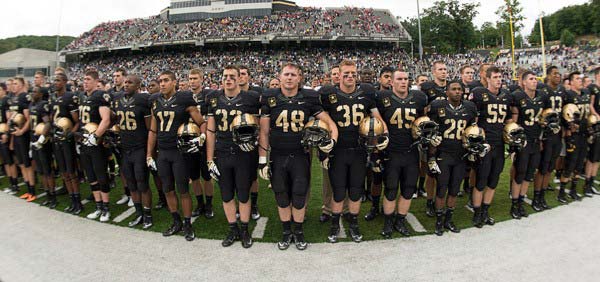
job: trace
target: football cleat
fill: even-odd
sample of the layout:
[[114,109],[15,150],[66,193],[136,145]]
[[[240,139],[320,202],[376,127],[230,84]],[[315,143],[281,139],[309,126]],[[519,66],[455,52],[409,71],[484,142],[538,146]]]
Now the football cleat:
[[567,198],[566,198],[567,196],[565,195],[567,195],[564,190],[560,190],[558,196],[557,194],[557,199],[560,203],[565,204],[569,203],[568,202]]
[[195,238],[195,233],[193,228],[191,224],[184,224],[183,226],[183,230],[184,236],[187,241],[193,241]]
[[291,231],[284,231],[282,236],[282,240],[280,241],[279,241],[277,245],[279,250],[287,250],[292,242],[293,240],[293,236]]
[[225,247],[229,247],[229,246],[233,245],[234,242],[240,240],[240,238],[239,229],[230,229],[229,233],[228,234],[224,240],[222,242],[222,246]]
[[444,220],[443,211],[436,211],[436,218],[435,229],[434,233],[438,236],[442,236],[444,232]]
[[298,250],[304,250],[308,247],[308,243],[305,240],[303,231],[296,230],[295,232],[294,230],[294,237],[295,245]]
[[106,222],[110,220],[110,211],[102,211],[100,218],[100,222]]
[[513,203],[511,206],[510,214],[513,219],[521,219],[521,215],[519,209],[519,207],[517,203]]
[[136,216],[134,220],[130,221],[128,224],[129,227],[133,227],[138,225],[142,223],[143,221],[143,216]]
[[28,198],[26,200],[27,202],[31,202],[36,200],[38,198],[34,195],[32,195],[30,194]]
[[452,209],[448,209],[446,212],[444,222],[444,228],[454,233],[459,233],[460,231],[460,229],[454,224],[452,219],[454,211]]
[[122,197],[115,203],[118,205],[122,205],[128,202],[129,201],[129,197],[126,195],[122,195]]
[[406,220],[404,217],[400,217],[398,216],[395,221],[394,225],[394,229],[404,236],[410,236],[410,232],[407,226],[406,225]]
[[54,199],[51,199],[49,205],[48,203],[48,208],[51,209],[55,209],[58,203],[57,202],[56,198],[52,198]]
[[246,229],[244,230],[242,230],[241,233],[240,237],[243,249],[244,248],[250,248],[253,244],[253,240],[248,230]]
[[178,233],[182,230],[182,222],[180,221],[174,221],[170,227],[165,231],[161,234],[166,237],[174,235]]
[[577,189],[571,189],[568,194],[572,199],[577,201],[581,201],[581,197],[578,194],[576,190]]
[[151,215],[148,215],[143,217],[143,224],[142,229],[146,230],[152,227],[153,225],[153,219]]
[[71,214],[75,215],[79,215],[83,210],[83,206],[80,202],[76,202],[73,208],[70,212]]
[[212,207],[212,205],[206,205],[204,211],[204,215],[207,219],[211,219],[215,217]]
[[331,217],[330,215],[326,213],[322,213],[319,217],[319,222],[323,223],[328,221],[332,218]]
[[363,236],[360,231],[358,225],[350,225],[350,227],[348,228],[351,238],[354,242],[359,243],[362,241],[363,237]]
[[478,228],[482,228],[484,224],[483,217],[483,213],[481,209],[482,208],[474,208],[474,214],[472,220],[472,225]]
[[368,213],[364,216],[364,217],[366,221],[370,221],[376,218],[379,214],[379,209],[377,207],[373,206],[372,206]]
[[197,217],[203,214],[204,213],[204,209],[201,207],[199,206],[193,211],[191,216],[193,217]]
[[522,218],[524,217],[528,217],[528,213],[527,213],[524,205],[523,202],[519,202],[518,207],[518,209],[519,213]]
[[393,223],[394,218],[392,213],[391,215],[384,215],[384,225],[382,230],[380,234],[386,239],[388,239],[392,238],[393,231],[393,227],[394,221]]
[[591,187],[586,187],[584,190],[584,196],[587,197],[591,197],[589,198],[593,197],[594,194]]
[[258,210],[258,207],[256,206],[252,206],[251,209],[251,218],[254,220],[258,220],[261,216]]
[[161,201],[160,201],[155,205],[154,209],[157,210],[163,209],[166,205],[166,204]]
[[20,196],[18,197],[21,199],[26,199],[30,197],[31,195],[31,194],[27,192],[28,193],[23,194]]
[[103,212],[99,209],[96,209],[95,211],[91,213],[86,216],[88,219],[92,219],[94,220],[98,218],[102,213]]
[[339,226],[332,226],[329,233],[328,238],[327,238],[330,243],[336,243],[338,240],[338,238],[340,230]]
[[436,215],[435,213],[434,202],[429,200],[428,200],[426,204],[426,215],[430,217],[434,217]]
[[532,202],[532,208],[537,212],[543,211],[545,209],[542,207],[541,200],[538,198],[540,197],[535,197]]

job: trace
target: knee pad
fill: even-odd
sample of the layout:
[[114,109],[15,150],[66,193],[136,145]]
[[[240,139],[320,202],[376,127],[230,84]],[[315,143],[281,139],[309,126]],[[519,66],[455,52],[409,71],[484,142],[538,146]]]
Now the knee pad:
[[177,183],[176,182],[177,190],[180,194],[184,194],[189,192],[189,184],[187,183]]
[[250,198],[249,196],[249,192],[244,192],[240,193],[240,191],[238,191],[237,198],[239,203],[245,204],[249,202]]
[[279,208],[285,208],[289,207],[290,203],[289,194],[284,192],[277,192],[279,193],[275,193],[276,202]]
[[[142,192],[148,191],[149,187],[148,182],[144,180],[139,181],[135,182],[137,191]],[[133,190],[130,185],[130,188],[133,192]]]
[[359,188],[350,188],[349,190],[348,197],[351,201],[355,202],[360,200],[364,191],[363,191],[362,187],[357,187]]
[[385,196],[385,198],[389,201],[394,201],[396,198],[398,190],[397,185],[396,188],[390,188],[386,187],[384,192]]
[[109,193],[110,191],[110,185],[106,184],[108,183],[104,183],[102,184],[98,184],[100,187],[101,192],[105,193]]
[[100,189],[99,184],[90,184],[90,188],[92,192],[101,190]]
[[410,200],[416,191],[416,186],[410,185],[412,186],[408,186],[403,189],[402,188],[401,195],[405,200]]
[[446,187],[438,187],[436,193],[436,197],[438,198],[443,199],[445,198],[448,191],[448,188]]

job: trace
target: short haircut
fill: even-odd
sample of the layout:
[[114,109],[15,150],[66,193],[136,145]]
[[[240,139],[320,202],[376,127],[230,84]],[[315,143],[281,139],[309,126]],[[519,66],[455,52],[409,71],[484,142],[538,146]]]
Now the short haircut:
[[64,73],[66,72],[64,68],[62,67],[56,67],[54,70],[54,72]]
[[473,69],[473,67],[472,66],[467,64],[468,65],[462,65],[464,66],[460,67],[459,72],[461,74],[463,74],[466,69],[469,68]]
[[159,83],[158,79],[153,79],[149,81],[148,84],[148,85],[152,83],[154,83],[159,84]]
[[171,80],[175,81],[176,79],[175,73],[169,70],[164,70],[166,71],[162,71],[159,76],[163,76],[164,75],[168,76]]
[[447,91],[451,90],[451,89],[450,85],[454,84],[458,84],[463,91],[464,91],[464,87],[461,81],[459,80],[451,80],[451,81],[447,83]]
[[66,81],[64,82],[68,81],[68,79],[66,75],[67,74],[61,73],[59,73],[55,75],[56,78],[62,81]]
[[550,75],[554,69],[557,69],[558,71],[558,67],[554,65],[551,66],[546,69],[546,75]]
[[342,60],[343,61],[339,63],[340,70],[342,66],[356,66],[356,63],[354,61],[346,59]]
[[14,81],[18,81],[22,83],[21,84],[25,85],[25,81],[23,77],[16,77],[15,76]]
[[289,67],[294,68],[298,70],[298,74],[301,76],[303,76],[303,70],[301,66],[297,64],[290,62],[288,62],[284,64],[281,69],[283,70],[284,68]]
[[118,68],[114,71],[117,72],[121,73],[122,76],[126,76],[128,75],[127,71],[123,68],[119,67],[121,68]]
[[45,73],[41,71],[37,71],[36,70],[35,75],[40,75],[45,76]]
[[431,67],[432,69],[433,70],[434,70],[436,65],[443,64],[445,65],[445,62],[440,60],[437,60],[433,62]]
[[0,82],[0,88],[2,88],[5,92],[7,90],[7,86],[6,83],[2,82]]
[[482,71],[487,67],[493,66],[493,64],[491,63],[485,63],[481,64],[481,65],[479,69],[479,70],[480,75]]
[[394,69],[394,68],[387,66],[385,67],[384,67],[380,70],[379,75],[380,77],[383,76],[384,73],[388,72],[393,74],[395,70]]
[[241,70],[246,70],[248,74],[249,77],[252,77],[249,67],[245,65],[238,65],[238,74],[241,75]]
[[101,86],[105,86],[106,85],[106,81],[102,79],[101,79],[97,81],[101,84],[103,85]]
[[[600,67],[596,67],[593,71],[594,75],[596,75],[600,74]],[[598,81],[597,83],[599,83]]]
[[99,75],[98,71],[94,70],[89,70],[85,72],[85,76],[90,76],[92,79],[97,80],[99,79]]
[[223,70],[234,70],[236,71],[238,76],[240,75],[240,68],[237,66],[232,65],[228,65],[224,67]]
[[501,73],[501,71],[498,67],[494,66],[489,67],[486,71],[486,78],[491,78],[492,74],[495,73]]
[[201,70],[196,68],[193,68],[195,69],[191,69],[189,72],[189,75],[197,75],[202,76],[203,74]]
[[428,75],[424,74],[421,74],[417,75],[417,76],[415,80],[417,80],[421,77],[425,77],[428,81],[429,78]]
[[536,76],[536,75],[533,71],[527,70],[528,71],[524,71],[520,76],[521,80],[525,80],[527,77],[527,76],[531,75]]
[[340,65],[333,65],[330,69],[330,71],[336,68],[340,68]]
[[574,76],[578,76],[581,75],[581,72],[577,71],[573,71],[575,72],[571,72],[568,77],[569,81],[572,81]]

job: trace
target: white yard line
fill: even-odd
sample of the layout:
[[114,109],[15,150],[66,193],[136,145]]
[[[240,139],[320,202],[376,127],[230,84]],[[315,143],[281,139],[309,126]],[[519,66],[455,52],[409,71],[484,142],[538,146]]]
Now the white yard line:
[[340,222],[340,232],[338,238],[347,238],[347,233],[346,235],[345,229],[343,223],[343,219],[341,219]]
[[427,232],[427,231],[414,215],[412,213],[408,213],[406,216],[406,218],[407,222],[411,225],[412,229],[416,232]]
[[[45,197],[47,194],[47,192],[44,192],[38,195],[37,194],[37,198]],[[59,186],[61,187],[57,187],[55,190],[55,192],[60,190],[63,189],[63,186]]]
[[256,225],[252,233],[252,238],[262,239],[264,237],[264,233],[267,225],[268,219],[267,217],[262,217],[257,220],[256,221]]
[[114,222],[118,223],[123,221],[125,219],[134,214],[136,211],[134,207],[131,207],[124,212],[113,219],[113,223]]
[[464,206],[464,207],[471,212],[474,213],[474,209],[470,207],[467,205]]

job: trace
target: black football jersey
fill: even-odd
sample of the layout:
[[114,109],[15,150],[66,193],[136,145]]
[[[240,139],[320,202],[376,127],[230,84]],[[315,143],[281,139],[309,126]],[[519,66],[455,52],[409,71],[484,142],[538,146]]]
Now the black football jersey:
[[204,89],[198,93],[192,93],[194,101],[196,102],[197,107],[201,114],[201,115],[206,116],[208,111],[207,104],[207,98],[209,95],[213,90],[209,89]]
[[410,90],[407,96],[403,99],[394,94],[391,90],[377,92],[376,105],[388,129],[390,137],[390,143],[387,148],[388,151],[399,152],[407,152],[414,141],[411,132],[411,126],[414,120],[419,117],[424,115],[425,108],[428,104],[427,97],[424,93],[418,90]]
[[20,113],[23,114],[23,111],[29,108],[30,100],[31,102],[31,97],[28,93],[24,92],[21,93],[17,95],[9,96],[8,103],[10,112]]
[[79,96],[71,92],[67,92],[60,96],[55,93],[51,95],[49,100],[51,113],[51,118],[55,121],[62,117],[68,118],[72,122],[74,122],[71,113],[79,110]]
[[157,142],[159,150],[176,149],[177,147],[177,133],[178,129],[181,125],[186,123],[190,120],[190,116],[186,109],[191,106],[197,106],[190,92],[176,92],[171,98],[167,99],[164,96],[160,95],[155,98],[152,104],[152,112],[156,120],[157,130]]
[[538,121],[545,104],[547,104],[547,97],[541,90],[536,90],[534,99],[530,98],[526,93],[520,90],[518,90],[512,93],[514,99],[513,104],[518,110],[518,119],[517,123],[524,128],[528,142],[533,142],[539,140],[541,133],[541,127]]
[[145,122],[145,118],[150,116],[149,95],[144,93],[137,93],[131,96],[130,96],[121,93],[114,96],[113,109],[117,117],[117,123],[120,129],[120,145],[125,150],[130,150],[134,149],[145,148],[148,137],[148,130]]
[[7,121],[6,113],[8,112],[9,108],[8,101],[9,99],[8,94],[0,99],[0,123],[6,123]]
[[100,114],[99,109],[104,106],[109,108],[111,105],[111,95],[105,91],[99,90],[95,90],[88,96],[86,92],[79,96],[79,118],[82,124],[82,128],[86,124],[91,123],[95,123],[99,125],[102,120]]
[[469,96],[469,100],[473,102],[476,106],[479,114],[478,117],[478,126],[485,130],[486,135],[486,139],[489,144],[499,145],[503,143],[503,130],[505,121],[511,118],[511,112],[510,107],[513,105],[512,96],[501,89],[498,94],[494,94],[486,88],[480,87],[476,87]]
[[[30,117],[30,129],[32,132],[39,123],[44,123],[44,122],[43,118],[46,116],[50,116],[50,105],[47,101],[41,100],[37,102],[32,102],[29,107]],[[37,140],[37,136],[36,138],[32,133],[32,136],[31,134],[32,140]]]
[[359,124],[363,118],[370,115],[372,110],[376,108],[375,102],[369,97],[374,97],[375,90],[370,84],[362,84],[356,88],[355,92],[351,94],[347,94],[343,92],[338,88],[333,86],[324,86],[319,91],[324,110],[327,111],[337,126],[339,134],[336,148],[355,148],[359,146]]
[[[572,103],[574,103],[578,108],[581,114],[581,118],[580,127],[582,129],[586,127],[587,123],[587,119],[590,113],[591,113],[590,108],[590,99],[591,101],[590,95],[587,89],[583,89],[579,94],[573,91],[569,91],[571,95],[569,95],[572,99]],[[582,133],[586,131],[580,130],[578,131]]]
[[307,89],[301,89],[294,97],[287,97],[282,94],[280,88],[277,89],[269,89],[264,92],[261,98],[261,116],[270,117],[270,131],[269,138],[271,149],[275,152],[295,152],[302,151],[303,147],[301,143],[304,125],[313,117],[324,111],[320,101],[319,95],[316,91]]
[[468,87],[472,90],[473,90],[478,87],[482,87],[485,88],[485,87],[481,81],[479,80],[475,80],[470,83],[469,83]]
[[428,114],[429,117],[439,125],[439,130],[442,135],[442,142],[436,149],[441,152],[464,154],[464,149],[462,143],[462,137],[465,129],[469,126],[474,124],[478,114],[477,109],[474,103],[470,101],[462,101],[460,105],[456,108],[452,107],[448,100],[439,100],[431,102]]
[[587,89],[589,90],[590,94],[590,98],[593,97],[594,97],[594,104],[593,106],[596,113],[600,113],[600,87],[596,84],[590,84]]
[[562,111],[562,107],[569,102],[569,98],[566,91],[562,85],[559,85],[556,89],[552,89],[549,85],[543,85],[540,89],[546,96],[546,102],[543,109],[551,109],[560,114]]
[[236,96],[232,98],[226,97],[223,90],[218,91],[214,91],[208,95],[208,116],[214,117],[216,128],[216,144],[215,149],[218,151],[228,151],[239,146],[234,144],[232,136],[231,128],[233,120],[237,115],[245,114],[246,113],[258,116],[260,109],[260,96],[257,92],[251,91],[242,91]]
[[437,85],[434,81],[428,81],[421,84],[421,91],[427,95],[429,103],[431,103],[435,100],[440,100],[440,99],[444,100],[447,98],[446,93],[446,89],[447,85],[443,86],[441,86]]
[[461,81],[459,81],[459,82],[463,88],[464,89],[463,94],[463,100],[468,100],[470,95],[473,91],[474,89],[470,87],[471,83],[467,84],[463,83],[462,79]]

